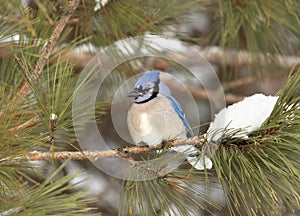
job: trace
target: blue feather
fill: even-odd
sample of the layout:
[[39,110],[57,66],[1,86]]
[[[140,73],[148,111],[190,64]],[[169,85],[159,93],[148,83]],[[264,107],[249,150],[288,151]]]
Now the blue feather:
[[171,100],[172,104],[172,105],[175,110],[176,111],[183,122],[187,129],[187,136],[188,138],[193,136],[193,133],[191,128],[186,118],[185,119],[185,115],[183,111],[180,106],[180,105],[175,98],[170,95],[165,95]]
[[142,86],[143,86],[144,83],[152,83],[150,82],[154,83],[158,81],[159,79],[159,72],[157,71],[149,71],[151,72],[147,72],[140,77],[135,86],[136,89],[137,87],[137,89]]
[[159,93],[166,96],[171,96],[172,95],[170,90],[167,86],[166,84],[161,81],[159,84]]

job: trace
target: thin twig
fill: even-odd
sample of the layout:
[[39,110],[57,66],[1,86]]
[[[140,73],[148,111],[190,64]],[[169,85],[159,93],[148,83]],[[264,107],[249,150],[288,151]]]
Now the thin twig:
[[[52,152],[42,152],[36,151],[30,152],[26,155],[9,157],[0,160],[0,163],[15,163],[25,161],[40,161],[63,160],[69,159],[78,160],[84,160],[88,159],[93,160],[97,160],[103,158],[130,158],[130,156],[147,152],[164,149],[165,145],[159,145],[155,148],[134,146],[108,150],[83,151],[82,152],[78,151],[74,152],[70,151]],[[202,137],[194,137],[193,138],[183,139],[179,139],[168,142],[167,147],[171,147],[185,145],[193,145],[201,148],[204,145],[205,141]]]
[[52,153],[54,152],[55,138],[56,125],[57,121],[57,115],[52,113],[49,120],[50,121],[49,124],[49,128],[50,132],[49,133],[50,149],[49,149]]
[[9,131],[13,132],[22,130],[26,128],[35,126],[36,125],[40,122],[40,118],[37,116],[34,117],[24,123],[21,124],[13,128],[9,129]]
[[[30,83],[30,73],[29,71],[24,64],[21,59],[16,52],[15,54],[14,52],[14,58],[16,62],[20,68],[27,82]],[[20,92],[22,94],[27,92]],[[22,88],[19,90],[22,91]]]

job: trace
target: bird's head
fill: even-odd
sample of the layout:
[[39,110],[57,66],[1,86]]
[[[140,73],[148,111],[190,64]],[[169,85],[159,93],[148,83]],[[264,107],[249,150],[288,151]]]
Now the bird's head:
[[158,93],[166,95],[171,95],[169,88],[160,80],[159,75],[160,77],[160,72],[158,71],[149,71],[140,77],[135,86],[134,90],[128,93],[128,97],[134,97],[134,102],[137,103],[143,103],[148,101],[154,98],[158,95]]

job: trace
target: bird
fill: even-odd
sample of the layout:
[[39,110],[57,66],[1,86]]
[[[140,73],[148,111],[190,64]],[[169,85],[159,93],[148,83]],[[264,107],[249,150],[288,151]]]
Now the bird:
[[[166,84],[160,79],[161,71],[147,71],[137,81],[133,90],[129,92],[127,96],[134,98],[128,110],[127,117],[127,123],[130,135],[135,145],[140,146],[147,146],[154,148],[158,145],[172,139],[185,138],[189,138],[194,136],[192,129],[188,122],[180,105],[172,95],[170,90]],[[194,146],[190,145],[185,145],[170,148],[174,151],[183,153],[190,164],[199,170],[203,170],[206,167],[211,168],[211,162],[209,158],[198,157],[201,155],[201,151]]]

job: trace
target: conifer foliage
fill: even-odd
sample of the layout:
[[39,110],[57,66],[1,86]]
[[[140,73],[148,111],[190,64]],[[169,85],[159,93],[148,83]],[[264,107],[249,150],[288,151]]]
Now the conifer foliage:
[[[242,0],[212,1],[147,0],[143,1],[123,0],[100,1],[88,0],[2,0],[0,7],[0,200],[0,215],[90,215],[105,212],[117,215],[195,215],[199,214],[246,215],[277,215],[300,214],[300,72],[299,68],[300,32],[299,1],[265,1],[261,0],[247,1]],[[76,85],[80,72],[94,55],[100,50],[119,40],[148,34],[174,37],[201,50],[206,59],[217,68],[220,80],[227,81],[223,86],[228,104],[242,99],[233,89],[246,83],[250,84],[262,82],[266,75],[280,74],[287,79],[285,84],[277,94],[279,98],[270,116],[259,129],[248,134],[248,140],[234,136],[241,131],[229,131],[219,139],[219,147],[211,158],[213,162],[213,169],[198,171],[186,164],[169,173],[156,173],[156,179],[141,181],[117,181],[121,186],[121,191],[117,209],[105,209],[90,191],[81,187],[87,180],[81,172],[69,172],[68,165],[76,160],[81,160],[84,167],[88,166],[88,158],[78,145],[72,120],[72,98],[85,85]],[[120,67],[121,76],[111,77],[113,83],[117,84],[136,72],[144,71],[141,65],[150,63],[144,59],[137,60],[134,66],[125,64]],[[104,121],[109,117],[110,104],[104,98],[96,107],[97,120]],[[199,14],[204,17],[208,25],[201,30],[187,28],[193,16]],[[138,149],[120,148],[114,151],[105,153],[132,160],[130,153],[139,154]],[[153,67],[161,70],[176,69],[171,63],[160,59]],[[217,203],[210,193],[215,190],[221,190],[226,203]],[[206,100],[209,94],[200,89],[190,89],[194,97]],[[203,149],[207,144],[204,130],[199,136],[196,146]],[[85,113],[90,109],[83,104],[77,109]],[[82,55],[77,51],[80,46],[88,47]],[[145,147],[140,151],[146,153],[152,150]],[[264,68],[265,74],[260,73],[259,68]],[[168,143],[160,147],[168,149]],[[151,153],[156,157],[161,156],[155,152]],[[43,159],[39,153],[47,154]]]

